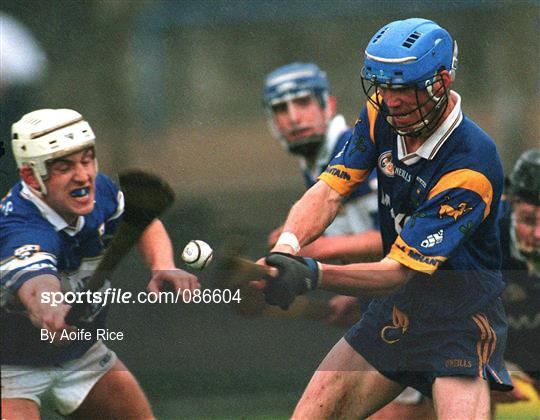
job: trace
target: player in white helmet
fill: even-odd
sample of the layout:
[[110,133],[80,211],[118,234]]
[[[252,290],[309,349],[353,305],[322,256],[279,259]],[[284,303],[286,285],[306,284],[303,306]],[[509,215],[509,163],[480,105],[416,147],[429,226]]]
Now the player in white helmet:
[[[51,294],[84,291],[85,286],[122,218],[124,203],[122,192],[106,176],[98,172],[95,154],[95,136],[90,126],[77,111],[66,109],[41,109],[25,115],[12,126],[12,144],[21,179],[0,202],[0,246],[2,345],[1,349],[2,367],[2,417],[12,419],[38,419],[42,398],[50,395],[59,414],[77,416],[81,418],[152,418],[151,408],[137,381],[117,357],[101,340],[98,332],[105,329],[106,311],[102,306],[92,307],[83,330],[66,323],[66,316],[71,307],[65,303],[51,304]],[[139,241],[139,250],[153,273],[147,289],[158,292],[166,282],[177,289],[195,289],[200,286],[196,277],[175,267],[172,244],[162,223],[156,218],[144,231]]]

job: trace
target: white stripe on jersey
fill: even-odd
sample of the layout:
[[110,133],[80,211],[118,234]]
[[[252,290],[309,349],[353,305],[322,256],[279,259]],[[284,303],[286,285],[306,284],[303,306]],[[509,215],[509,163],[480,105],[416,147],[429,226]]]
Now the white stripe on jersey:
[[117,208],[115,212],[112,216],[107,219],[107,221],[110,221],[115,219],[119,217],[123,214],[125,205],[124,195],[123,195],[122,191],[118,191],[117,198],[118,204]]
[[55,266],[49,263],[45,262],[37,262],[29,266],[26,266],[18,271],[6,282],[4,286],[8,288],[15,284],[21,276],[29,272],[33,271],[37,271],[41,270],[45,268],[50,269],[55,271],[57,270]]
[[12,257],[2,262],[3,264],[0,265],[0,271],[4,273],[11,271],[20,269],[33,264],[44,261],[50,261],[50,264],[54,267],[56,267],[57,261],[56,257],[53,254],[45,252],[37,252],[24,259]]

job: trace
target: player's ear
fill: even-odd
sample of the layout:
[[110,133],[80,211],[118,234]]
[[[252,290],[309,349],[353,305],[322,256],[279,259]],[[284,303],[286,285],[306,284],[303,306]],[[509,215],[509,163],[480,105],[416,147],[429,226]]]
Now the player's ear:
[[437,91],[437,88],[439,88],[438,84],[443,84],[445,89],[445,90],[449,90],[452,84],[452,78],[450,72],[447,70],[441,70],[440,73],[440,77],[435,84],[435,89],[433,90]]
[[24,166],[26,167],[22,167],[19,171],[21,179],[28,185],[33,188],[39,191],[40,190],[40,186],[31,168]]
[[336,108],[337,104],[336,99],[334,96],[329,95],[327,98],[326,110],[325,110],[327,118],[331,118],[335,116],[336,112]]

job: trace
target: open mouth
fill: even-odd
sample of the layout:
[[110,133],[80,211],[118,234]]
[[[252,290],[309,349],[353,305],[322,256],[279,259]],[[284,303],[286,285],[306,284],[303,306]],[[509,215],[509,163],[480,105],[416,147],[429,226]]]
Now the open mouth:
[[310,133],[311,128],[307,127],[303,128],[299,128],[291,130],[288,132],[287,137],[294,139],[303,138],[309,135]]
[[408,119],[411,115],[409,112],[408,114],[404,114],[396,115],[392,116],[395,118],[393,119],[400,120],[404,120]]
[[81,188],[75,189],[70,192],[70,196],[76,198],[80,198],[88,196],[90,192],[90,188],[88,187],[85,187]]
[[414,110],[410,112],[395,113],[391,114],[391,116],[394,120],[398,121],[402,121],[407,120],[414,116]]

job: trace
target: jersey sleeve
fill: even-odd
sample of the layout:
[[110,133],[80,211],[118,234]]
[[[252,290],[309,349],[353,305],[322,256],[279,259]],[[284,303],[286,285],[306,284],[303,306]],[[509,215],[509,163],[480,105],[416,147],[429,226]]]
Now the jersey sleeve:
[[372,135],[372,122],[369,113],[369,104],[363,108],[352,132],[342,149],[338,152],[330,162],[325,170],[318,178],[329,185],[333,189],[344,196],[348,195],[358,184],[367,179],[374,165],[374,158],[376,154],[375,145]]
[[124,196],[122,192],[112,180],[100,173],[96,182],[100,200],[104,208],[106,229],[107,232],[114,232],[122,218],[125,208]]
[[429,191],[426,201],[418,208],[412,216],[406,219],[403,226],[391,248],[388,257],[397,261],[411,269],[429,274],[433,274],[441,264],[447,260],[451,254],[468,236],[472,234],[489,214],[493,197],[493,186],[487,177],[481,173],[470,169],[460,169],[448,173],[441,177],[434,187]]
[[1,302],[2,306],[10,300],[11,296],[15,295],[24,282],[38,275],[49,274],[57,275],[57,256],[60,250],[56,232],[47,226],[28,224],[21,224],[8,230],[6,237],[2,239],[0,247],[0,282],[2,290],[2,297]]

